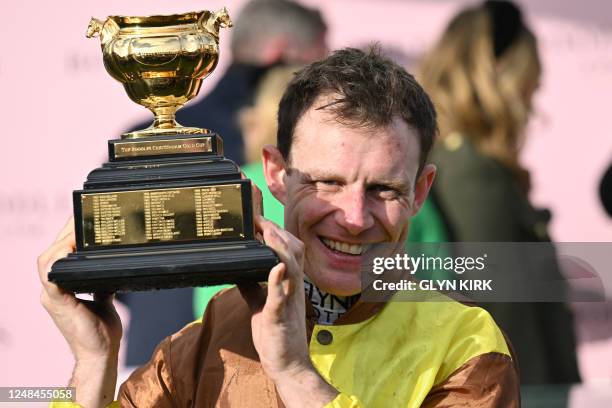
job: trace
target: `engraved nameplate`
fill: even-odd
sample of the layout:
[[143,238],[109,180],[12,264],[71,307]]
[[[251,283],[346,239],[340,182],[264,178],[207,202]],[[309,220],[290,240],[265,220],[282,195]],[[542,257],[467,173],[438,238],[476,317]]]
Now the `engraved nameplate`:
[[212,143],[210,138],[187,138],[175,138],[171,140],[155,140],[133,141],[122,141],[114,143],[114,158],[120,159],[128,157],[153,156],[198,153],[213,153]]
[[83,244],[84,248],[169,242],[202,241],[227,238],[241,239],[245,237],[245,231],[241,183],[220,185],[125,191],[81,194]]

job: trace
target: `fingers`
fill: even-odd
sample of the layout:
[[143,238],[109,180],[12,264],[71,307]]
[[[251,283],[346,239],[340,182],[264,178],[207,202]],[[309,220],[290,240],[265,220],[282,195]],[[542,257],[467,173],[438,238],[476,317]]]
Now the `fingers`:
[[263,196],[261,190],[254,184],[256,183],[251,182],[252,190],[252,197],[254,213],[256,215],[263,215]]
[[265,243],[265,235],[264,230],[273,229],[278,230],[282,230],[278,225],[273,222],[268,220],[261,215],[257,214],[254,214],[254,219],[256,235],[259,240]]
[[266,306],[273,316],[280,317],[282,310],[287,298],[294,288],[288,287],[292,283],[285,278],[287,268],[284,263],[280,263],[271,269],[268,280],[268,291],[266,303]]
[[263,234],[265,230],[273,229],[274,230],[282,231],[281,227],[279,226],[275,223],[258,214],[255,214],[254,219],[256,228]]
[[48,274],[54,262],[66,256],[75,249],[74,221],[72,216],[59,233],[55,242],[44,252],[38,258],[37,263],[39,278],[43,286],[43,292],[41,295],[41,301],[45,307],[50,304],[49,302],[53,300],[63,299],[69,293],[56,285],[48,281]]
[[278,225],[272,221],[269,220],[260,215],[255,216],[255,223],[257,228],[264,234],[275,234],[280,237],[284,241],[288,241],[289,238],[285,238],[285,236],[294,238],[292,234],[284,230]]
[[304,248],[303,243],[289,233],[276,228],[273,224],[266,221],[270,225],[266,225],[265,236],[266,244],[270,246],[280,258],[281,263],[271,270],[268,282],[268,297],[272,308],[274,308],[291,297],[297,294],[303,294],[303,281],[304,277],[303,268]]
[[273,223],[267,220],[264,219],[260,220],[260,226],[261,224],[265,243],[272,249],[274,250],[281,259],[281,261],[291,263],[291,259],[289,244],[286,237],[283,236],[280,229]]
[[53,263],[57,260],[64,257],[69,253],[74,251],[75,245],[74,235],[71,234],[54,243],[44,252],[38,257],[38,266],[39,276],[43,284],[47,284],[47,275]]
[[282,229],[277,225],[271,221],[267,220],[260,216],[256,221],[262,230],[266,244],[276,251],[283,262],[285,262],[290,269],[296,261],[300,267],[300,271],[303,263],[304,251],[304,244],[290,233]]
[[265,243],[263,229],[262,225],[262,221],[265,221],[265,219],[262,215],[254,213],[255,234],[256,238],[257,239],[261,242]]
[[271,270],[268,279],[268,289],[267,298],[265,304],[265,309],[271,313],[270,316],[280,319],[284,309],[289,301],[294,301],[300,304],[304,302],[303,298],[304,293],[303,288],[303,284],[304,274],[303,270],[304,256],[304,244],[290,233],[282,229],[274,223],[260,216],[256,218],[256,224],[263,233],[265,242],[280,258],[281,262]]

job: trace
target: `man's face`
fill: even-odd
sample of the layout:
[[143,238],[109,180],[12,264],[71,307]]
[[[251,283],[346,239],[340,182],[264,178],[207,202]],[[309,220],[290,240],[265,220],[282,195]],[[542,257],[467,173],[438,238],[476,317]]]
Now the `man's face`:
[[339,295],[352,295],[360,292],[360,276],[362,264],[367,256],[363,254],[377,244],[402,244],[406,239],[410,217],[418,211],[429,189],[435,169],[427,166],[415,191],[415,180],[419,163],[419,144],[416,132],[398,117],[390,126],[375,129],[340,125],[328,111],[315,109],[327,103],[320,98],[300,119],[296,127],[289,161],[276,177],[279,183],[270,183],[270,171],[266,171],[271,191],[285,204],[285,228],[305,243],[305,272],[318,288]]

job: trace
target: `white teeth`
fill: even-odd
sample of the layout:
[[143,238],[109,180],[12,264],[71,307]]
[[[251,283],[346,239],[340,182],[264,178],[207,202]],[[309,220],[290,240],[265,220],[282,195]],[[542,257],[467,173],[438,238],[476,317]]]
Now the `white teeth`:
[[368,244],[363,245],[357,244],[349,244],[345,242],[334,241],[326,238],[321,238],[325,245],[331,249],[341,252],[353,255],[359,255],[365,252],[369,249],[370,245]]

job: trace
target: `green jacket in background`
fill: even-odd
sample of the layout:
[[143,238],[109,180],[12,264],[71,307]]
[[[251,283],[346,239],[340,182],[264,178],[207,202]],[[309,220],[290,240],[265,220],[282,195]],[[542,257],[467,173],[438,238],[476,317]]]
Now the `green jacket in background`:
[[[546,231],[550,215],[547,210],[536,210],[517,186],[512,171],[498,161],[480,154],[467,139],[458,136],[435,147],[432,153],[432,160],[439,170],[434,185],[434,195],[448,226],[452,241],[467,242],[551,242]],[[572,314],[565,303],[518,303],[489,303],[480,305],[491,313],[497,323],[507,334],[516,350],[523,384],[563,383],[580,382],[576,359],[576,348]],[[521,273],[529,280],[529,273],[551,273],[563,280],[558,266],[554,265],[551,271],[525,271],[517,266],[516,273]],[[551,243],[551,251],[555,250]]]

